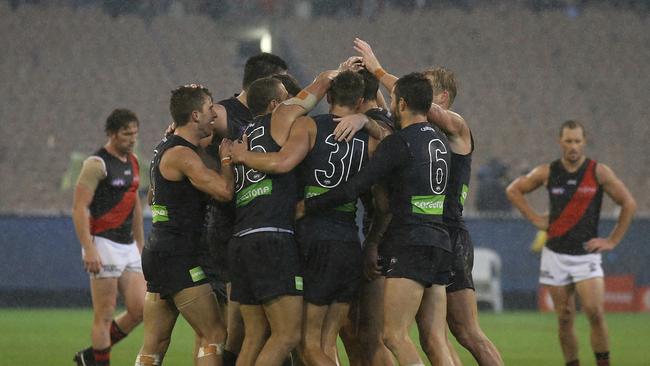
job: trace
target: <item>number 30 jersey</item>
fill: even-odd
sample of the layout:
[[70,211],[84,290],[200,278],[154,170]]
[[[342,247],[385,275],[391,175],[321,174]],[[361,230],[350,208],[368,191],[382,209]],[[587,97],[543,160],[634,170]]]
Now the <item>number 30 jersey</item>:
[[[253,231],[272,231],[293,232],[296,198],[296,187],[295,176],[293,172],[277,175],[260,172],[240,164],[235,167],[235,223],[233,232],[235,236],[242,236]],[[248,136],[249,146],[250,151],[266,153],[277,152],[282,148],[271,137],[271,114],[255,118],[255,123],[248,127],[245,132]]]
[[320,196],[311,198],[305,202],[306,213],[312,213],[348,201],[371,186],[375,182],[384,179],[388,182],[392,219],[385,237],[390,236],[395,243],[406,246],[434,246],[450,251],[451,247],[448,234],[443,221],[444,200],[448,190],[448,178],[450,166],[450,152],[446,135],[427,121],[410,125],[385,138],[379,145],[372,159],[349,183]]
[[[345,183],[357,173],[368,160],[368,134],[364,131],[358,131],[350,142],[343,141],[337,142],[334,135],[334,130],[337,124],[332,119],[338,117],[329,113],[312,117],[316,124],[317,130],[314,146],[299,167],[299,187],[303,189],[302,196],[308,198],[317,196]],[[358,241],[358,229],[355,221],[356,213],[356,196],[353,199],[339,206],[305,218],[298,227],[300,236],[308,235],[309,239],[326,240]]]

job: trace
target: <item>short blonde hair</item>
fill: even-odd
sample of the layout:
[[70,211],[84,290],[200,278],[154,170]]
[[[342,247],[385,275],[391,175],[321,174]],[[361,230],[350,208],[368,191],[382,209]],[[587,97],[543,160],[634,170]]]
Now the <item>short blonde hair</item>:
[[457,83],[454,72],[450,70],[443,67],[434,67],[436,68],[431,68],[424,71],[425,76],[430,80],[434,94],[435,95],[442,93],[443,91],[447,91],[449,94],[449,106],[452,105],[457,94]]

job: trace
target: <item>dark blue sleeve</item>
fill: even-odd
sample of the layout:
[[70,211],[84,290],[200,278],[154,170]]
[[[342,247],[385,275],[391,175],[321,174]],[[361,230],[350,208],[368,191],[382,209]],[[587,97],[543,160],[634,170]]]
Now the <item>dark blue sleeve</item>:
[[395,133],[385,138],[378,146],[373,156],[363,168],[347,182],[323,194],[305,200],[305,206],[306,214],[308,214],[336,207],[347,202],[354,201],[362,193],[370,189],[372,185],[388,175],[408,160],[409,154],[406,144],[402,138]]

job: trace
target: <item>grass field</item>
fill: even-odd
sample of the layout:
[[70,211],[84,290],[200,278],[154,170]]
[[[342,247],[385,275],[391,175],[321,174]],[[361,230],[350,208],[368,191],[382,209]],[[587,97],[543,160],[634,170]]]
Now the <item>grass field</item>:
[[[88,345],[92,312],[88,309],[50,309],[28,310],[0,309],[0,365],[71,365],[74,352]],[[560,349],[556,339],[554,315],[531,312],[509,312],[500,315],[481,313],[481,323],[484,330],[501,351],[506,365],[536,366],[563,365]],[[650,314],[633,314],[613,313],[607,315],[610,332],[613,365],[631,366],[650,365],[647,348],[650,344]],[[192,331],[183,320],[178,321],[169,351],[165,359],[165,365],[190,365],[193,340]],[[132,365],[142,340],[142,327],[138,328],[112,351],[112,365]],[[578,317],[577,328],[581,349],[580,354],[582,365],[595,365],[589,346],[588,325],[583,315]],[[476,364],[466,350],[457,347],[463,361],[467,366]],[[344,365],[348,361],[343,354]],[[413,337],[418,339],[414,330]]]

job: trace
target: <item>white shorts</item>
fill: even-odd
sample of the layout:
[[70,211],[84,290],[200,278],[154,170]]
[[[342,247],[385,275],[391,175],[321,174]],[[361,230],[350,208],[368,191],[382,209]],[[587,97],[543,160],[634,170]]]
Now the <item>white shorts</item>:
[[[114,278],[119,277],[126,271],[142,273],[141,256],[136,244],[134,242],[130,244],[120,244],[99,236],[94,236],[93,241],[98,251],[102,265],[100,272],[96,274],[90,274],[90,277],[95,279],[102,278]],[[82,252],[83,255],[83,247]]]
[[601,254],[597,253],[582,255],[575,255],[561,254],[544,247],[542,251],[540,270],[540,277],[539,281],[541,284],[555,286],[563,286],[592,278],[603,277],[604,273],[601,264]]

